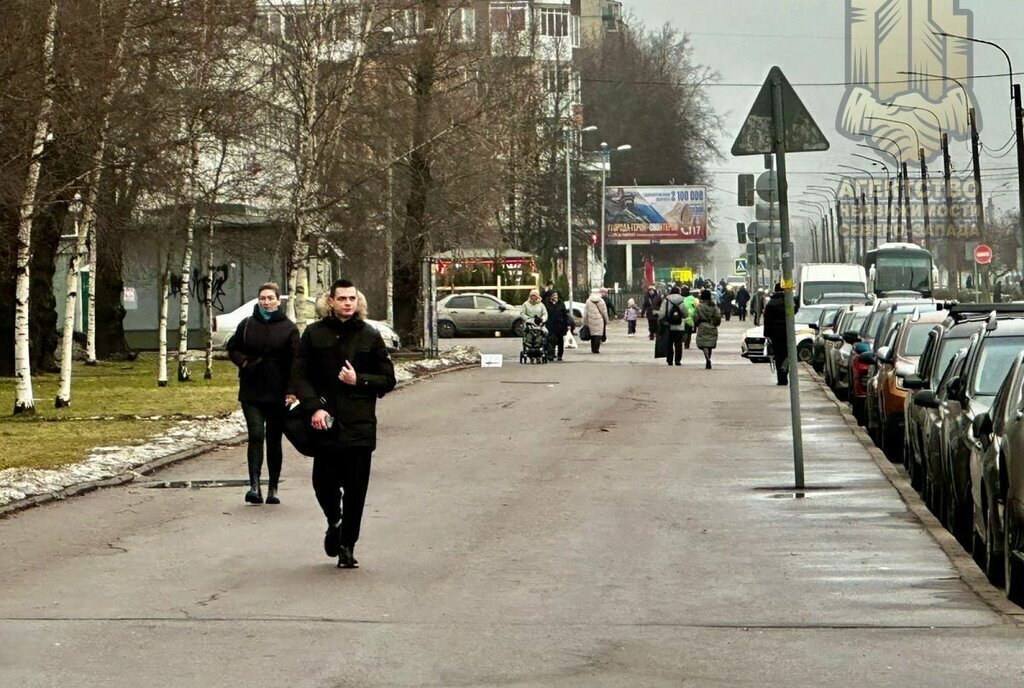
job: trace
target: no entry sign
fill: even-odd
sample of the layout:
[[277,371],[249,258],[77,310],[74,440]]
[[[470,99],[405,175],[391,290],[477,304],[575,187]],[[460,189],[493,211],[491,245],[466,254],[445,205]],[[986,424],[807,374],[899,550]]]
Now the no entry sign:
[[991,262],[993,255],[992,250],[988,245],[980,244],[974,249],[974,259],[977,264],[982,265],[986,265]]

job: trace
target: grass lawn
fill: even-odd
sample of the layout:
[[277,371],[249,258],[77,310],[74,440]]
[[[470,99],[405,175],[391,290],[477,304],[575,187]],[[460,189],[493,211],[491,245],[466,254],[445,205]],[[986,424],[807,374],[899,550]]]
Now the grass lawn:
[[[201,416],[221,416],[238,409],[236,369],[229,361],[214,361],[214,380],[203,380],[203,362],[192,362],[193,382],[177,383],[175,361],[169,361],[169,386],[157,388],[157,354],[142,354],[135,362],[101,362],[92,368],[76,362],[73,370],[71,406],[59,409],[53,408],[59,385],[59,374],[35,375],[32,382],[37,413],[29,416],[11,416],[15,398],[15,379],[0,377],[0,469],[15,467],[50,468],[82,459],[94,447],[139,442],[168,428],[176,420]],[[131,418],[137,415],[146,419]]]

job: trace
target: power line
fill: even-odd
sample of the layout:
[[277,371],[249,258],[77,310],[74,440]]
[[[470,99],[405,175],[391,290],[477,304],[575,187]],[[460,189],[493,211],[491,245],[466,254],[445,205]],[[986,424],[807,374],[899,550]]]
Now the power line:
[[[693,87],[698,86],[703,88],[718,87],[725,87],[752,88],[761,87],[763,83],[743,83],[709,82],[696,83],[681,81],[631,80],[587,77],[583,77],[581,81],[592,83],[621,84],[652,86],[672,86]],[[812,82],[792,83],[793,87],[811,88],[816,87],[841,87],[858,86],[871,87],[875,85],[867,82]],[[987,74],[957,77],[961,81],[988,79],[1005,79],[1009,77],[1024,75],[1024,72],[1014,72],[1009,74],[1005,73]],[[903,85],[907,83],[908,79],[887,81],[879,81],[876,85]],[[947,79],[939,78],[930,79],[925,78],[914,80],[943,82]]]

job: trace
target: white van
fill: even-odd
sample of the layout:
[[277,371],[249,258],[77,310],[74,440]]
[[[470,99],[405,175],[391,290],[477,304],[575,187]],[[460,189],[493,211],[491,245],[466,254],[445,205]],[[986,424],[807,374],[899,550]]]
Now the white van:
[[[798,303],[800,307],[816,305],[825,294],[835,295],[848,293],[850,303],[863,302],[867,297],[867,276],[864,268],[860,265],[837,263],[818,263],[801,265],[797,286],[799,294]],[[829,297],[828,301],[835,303],[835,297]]]

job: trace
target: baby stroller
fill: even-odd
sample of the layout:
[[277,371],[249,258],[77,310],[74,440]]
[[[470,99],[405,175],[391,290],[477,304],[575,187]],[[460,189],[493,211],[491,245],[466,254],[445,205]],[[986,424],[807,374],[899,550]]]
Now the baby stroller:
[[529,320],[525,322],[522,339],[522,350],[520,356],[520,363],[548,363],[547,348],[548,338],[547,333],[541,325],[534,320]]

